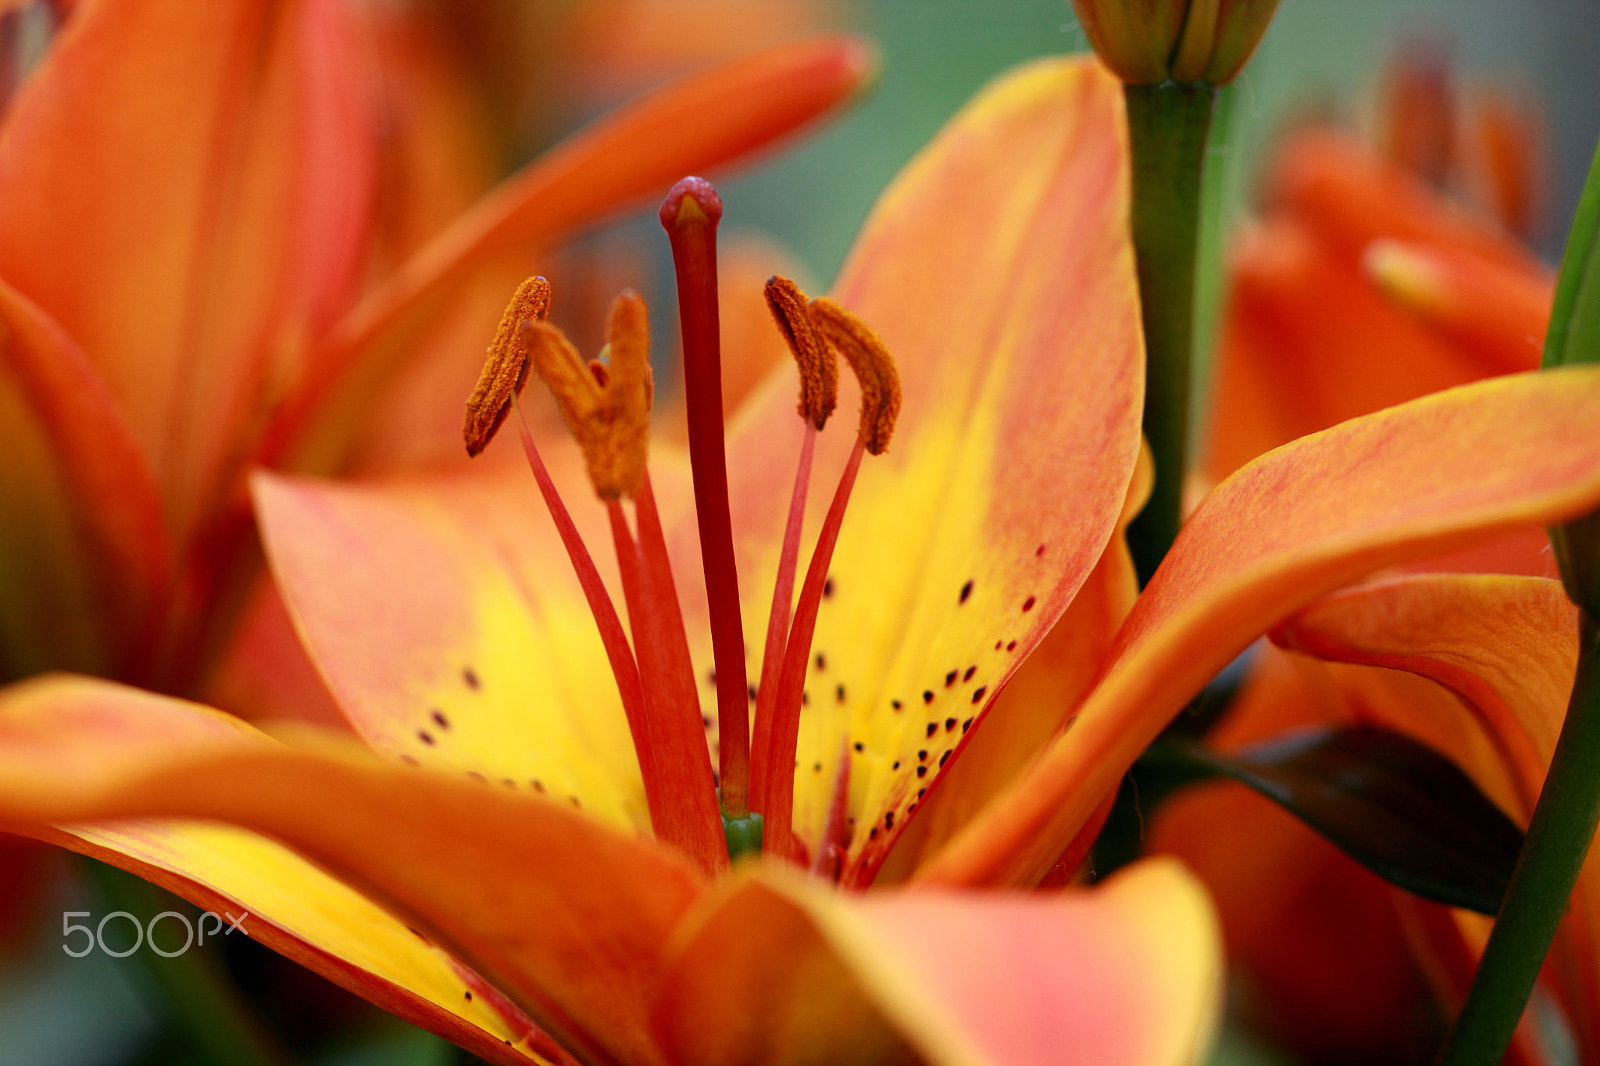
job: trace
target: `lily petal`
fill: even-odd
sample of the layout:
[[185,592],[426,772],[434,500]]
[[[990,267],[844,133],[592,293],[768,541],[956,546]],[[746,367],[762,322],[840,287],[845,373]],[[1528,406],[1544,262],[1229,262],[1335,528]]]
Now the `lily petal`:
[[[1495,575],[1420,575],[1343,592],[1303,611],[1272,632],[1275,643],[1322,659],[1404,671],[1430,679],[1455,693],[1489,742],[1479,746],[1452,743],[1435,731],[1423,738],[1469,768],[1496,756],[1518,786],[1513,811],[1523,821],[1530,814],[1556,741],[1576,667],[1577,611],[1555,580]],[[1385,722],[1414,733],[1419,724],[1414,718],[1406,723]]]
[[[411,5],[367,6],[361,9],[367,23],[374,78],[382,85],[383,125],[379,164],[383,176],[369,245],[372,262],[385,271],[409,259],[475,204],[501,173],[503,147],[482,108],[483,69],[460,54],[452,34],[441,34],[435,20]],[[527,262],[518,255],[478,271],[443,304],[434,308],[407,341],[407,366],[371,389],[342,431],[357,447],[347,470],[368,472],[415,469],[462,456],[458,439],[463,382],[473,382],[482,365],[484,322],[497,322],[508,292],[527,274]],[[531,57],[525,48],[515,52],[524,63]]]
[[[905,397],[890,451],[864,463],[838,544],[816,631],[799,742],[793,825],[808,845],[821,838],[843,745],[849,760],[849,812],[856,826],[843,879],[865,884],[946,760],[1085,582],[1111,537],[1138,454],[1142,369],[1136,286],[1126,224],[1128,179],[1119,84],[1089,59],[1038,62],[1000,78],[968,106],[883,194],[835,288],[833,297],[877,332],[898,360]],[[746,409],[728,444],[736,542],[745,597],[748,647],[759,650],[800,432],[790,371]],[[816,470],[840,470],[854,435],[835,429],[819,437]],[[813,494],[812,529],[819,522],[826,490]]]
[[1455,252],[1447,247],[1382,239],[1370,245],[1364,258],[1365,268],[1397,304],[1429,323],[1461,350],[1466,359],[1486,374],[1515,372],[1532,368],[1540,355],[1553,297],[1554,279],[1548,270],[1532,272],[1511,269],[1497,262]]
[[1591,428],[1600,421],[1600,369],[1578,375],[1520,374],[1458,388],[1342,424],[1265,455],[1221,484],[1197,509],[1125,624],[1101,680],[1079,710],[1074,725],[927,869],[927,877],[947,883],[1028,881],[1041,875],[1138,754],[1200,686],[1262,632],[1302,606],[1385,565],[1455,547],[1483,535],[1533,521],[1548,522],[1582,512],[1600,502],[1600,441]]
[[[47,708],[64,700],[51,686],[86,686],[88,722],[112,720],[105,732],[82,744],[83,731],[21,724],[7,735],[0,771],[0,820],[11,826],[148,816],[222,820],[281,841],[434,939],[489,980],[576,1053],[601,1061],[659,1062],[644,1012],[668,935],[700,891],[700,879],[684,862],[652,844],[612,833],[564,804],[426,771],[383,765],[329,736],[296,750],[251,736],[243,724],[229,728],[215,715],[216,739],[174,758],[157,755],[161,738],[147,734],[120,701],[171,707],[175,702],[95,682],[57,680],[31,690]],[[131,741],[129,752],[110,748],[108,734]]]
[[[388,1010],[497,1062],[527,1063],[529,1042],[554,1047],[519,1011],[498,1009],[491,998],[463,994],[476,976],[364,897],[280,845],[238,829],[198,823],[147,819],[92,826],[8,826],[132,871],[237,924],[237,930]],[[0,823],[8,823],[20,787],[15,766],[26,758],[30,780],[54,774],[85,787],[99,775],[128,778],[153,758],[168,759],[229,744],[271,743],[231,717],[202,707],[85,679],[52,677],[17,686],[0,694],[0,735],[6,743],[0,765]],[[206,934],[235,935],[224,924]]]
[[[863,896],[834,893],[773,869],[735,884],[707,906],[668,975],[656,1018],[679,1061],[723,1065],[802,1061],[898,1061],[908,1057],[885,1030],[887,1022],[925,1061],[943,1066],[1013,1066],[1080,1063],[1177,1064],[1193,1062],[1208,1044],[1220,993],[1217,932],[1208,902],[1194,879],[1173,861],[1152,861],[1129,869],[1100,887],[1057,894],[965,894],[935,891],[885,891]],[[768,951],[767,935],[780,939],[783,952]]]
[[[476,474],[381,486],[344,485],[261,474],[254,480],[258,514],[280,591],[328,686],[360,736],[380,752],[497,783],[497,787],[547,792],[621,829],[649,831],[643,785],[617,689],[593,619],[527,471],[502,467]],[[572,448],[551,449],[550,465],[577,475],[578,492],[591,496]]]
[[99,3],[73,14],[35,74],[19,90],[0,133],[0,274],[62,325],[100,369],[162,482],[173,528],[181,538],[200,509],[213,504],[242,456],[230,442],[271,397],[273,378],[295,354],[295,337],[268,335],[274,324],[293,320],[313,335],[335,300],[352,284],[373,168],[362,114],[345,7],[325,0],[207,5],[157,0],[150,3]]
[[[130,665],[112,660],[122,633],[137,631],[155,597],[166,588],[172,564],[158,490],[142,450],[104,380],[64,330],[30,300],[0,280],[0,408],[5,408],[9,456],[4,470],[7,519],[0,519],[4,583],[0,679],[66,666],[117,671]],[[61,661],[58,649],[77,646],[80,661]],[[50,634],[36,654],[27,651],[40,632]],[[105,629],[71,633],[96,618]]]
[[1218,480],[1254,457],[1298,437],[1393,404],[1509,370],[1532,370],[1538,362],[1537,343],[1485,362],[1478,349],[1463,347],[1430,326],[1423,317],[1402,311],[1312,225],[1295,216],[1276,215],[1244,233],[1231,253],[1229,291],[1206,449],[1206,473]]
[[[958,758],[942,777],[878,874],[877,883],[902,879],[916,864],[934,855],[1042,750],[1089,688],[1117,632],[1137,598],[1137,578],[1125,538],[1126,527],[1147,501],[1153,482],[1153,461],[1144,449],[1114,536],[1092,573],[1060,619],[989,708]],[[1078,863],[1058,872],[1070,879]]]
[[1298,134],[1284,146],[1269,178],[1269,200],[1293,212],[1316,230],[1318,238],[1350,265],[1358,263],[1369,242],[1382,238],[1427,242],[1448,246],[1526,273],[1537,273],[1542,269],[1534,256],[1506,235],[1443,198],[1410,172],[1388,163],[1348,135],[1324,129],[1309,129]]

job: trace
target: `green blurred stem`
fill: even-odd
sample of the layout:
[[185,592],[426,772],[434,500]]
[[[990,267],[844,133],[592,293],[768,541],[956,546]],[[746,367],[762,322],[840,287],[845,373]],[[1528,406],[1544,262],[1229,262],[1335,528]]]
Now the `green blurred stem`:
[[1151,86],[1124,86],[1132,162],[1132,224],[1146,345],[1147,376],[1143,428],[1153,453],[1156,476],[1151,500],[1129,528],[1129,542],[1141,583],[1146,582],[1174,540],[1181,520],[1181,493],[1186,461],[1194,336],[1196,260],[1199,243],[1203,177],[1207,143],[1216,97],[1213,86],[1169,83]]
[[1580,623],[1581,653],[1571,701],[1547,777],[1530,823],[1524,846],[1465,1003],[1441,1055],[1440,1066],[1493,1066],[1501,1061],[1528,1000],[1600,820],[1600,627],[1585,613]]
[[[152,990],[160,995],[162,1009],[171,1033],[182,1044],[186,1062],[211,1066],[286,1066],[289,1060],[243,1001],[210,946],[193,945],[190,950],[166,958],[144,943],[132,958],[148,977]],[[95,894],[109,910],[125,910],[143,923],[173,906],[173,900],[150,884],[116,868],[92,861],[83,864]]]

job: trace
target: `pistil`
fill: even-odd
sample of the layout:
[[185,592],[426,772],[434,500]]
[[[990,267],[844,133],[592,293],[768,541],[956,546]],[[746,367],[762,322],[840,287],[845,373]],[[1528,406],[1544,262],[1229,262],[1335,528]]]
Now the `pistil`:
[[683,375],[695,501],[710,620],[718,707],[721,801],[725,815],[737,819],[749,815],[750,759],[748,692],[741,613],[731,527],[721,395],[721,360],[717,295],[716,230],[723,209],[718,193],[704,178],[688,177],[674,185],[660,209],[660,219],[671,243],[676,274],[684,362]]

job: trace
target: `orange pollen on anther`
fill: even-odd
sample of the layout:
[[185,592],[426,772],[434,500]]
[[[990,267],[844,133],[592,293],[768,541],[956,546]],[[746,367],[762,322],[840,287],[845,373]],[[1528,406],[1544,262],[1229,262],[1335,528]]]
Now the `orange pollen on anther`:
[[523,323],[543,321],[549,309],[550,286],[546,278],[535,276],[527,279],[516,290],[502,317],[495,337],[488,349],[488,357],[467,404],[463,433],[468,454],[474,457],[484,449],[503,423],[513,400],[525,386],[528,374],[528,354]]
[[765,284],[765,296],[774,319],[796,361],[800,382],[799,414],[819,430],[823,429],[837,402],[838,377],[837,360],[832,349],[823,344],[810,317],[807,297],[792,280],[775,274]]
[[599,497],[609,500],[635,496],[644,477],[648,446],[648,419],[652,390],[648,353],[648,327],[646,307],[639,295],[627,290],[613,300],[608,325],[608,363],[584,361],[561,330],[542,322],[523,322],[520,326],[530,361],[555,398],[565,420],[583,452],[591,481]]
[[892,356],[878,336],[855,316],[828,298],[820,297],[809,302],[810,319],[825,341],[845,358],[858,380],[861,390],[860,434],[869,454],[881,455],[888,445],[901,404],[901,388]]
[[[859,382],[863,402],[858,436],[823,521],[792,617],[788,609],[798,557],[799,526],[809,475],[814,429],[808,424],[781,554],[761,678],[752,759],[754,805],[764,816],[764,849],[778,857],[805,864],[805,845],[793,833],[794,768],[807,666],[832,557],[863,454],[881,454],[889,442],[901,402],[901,389],[892,356],[877,335],[856,317],[831,300],[820,298],[799,305],[799,290],[791,287],[794,300],[780,287],[777,301],[769,282],[769,301],[787,337],[799,332],[792,324],[805,320],[828,348],[844,356]],[[818,842],[817,858],[825,867],[842,862],[849,836],[835,824],[831,811],[829,828]]]

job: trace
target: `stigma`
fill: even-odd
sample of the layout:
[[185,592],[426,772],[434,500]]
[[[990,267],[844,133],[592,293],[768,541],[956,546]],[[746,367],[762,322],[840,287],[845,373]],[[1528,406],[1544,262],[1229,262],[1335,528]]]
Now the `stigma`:
[[[546,321],[552,287],[539,276],[522,283],[505,312],[468,405],[464,434],[469,455],[480,453],[514,409],[523,449],[588,601],[612,668],[637,755],[653,832],[713,874],[754,851],[807,866],[810,849],[792,832],[794,769],[806,669],[832,554],[863,456],[887,449],[900,403],[899,378],[883,341],[848,310],[827,298],[809,299],[791,280],[774,276],[764,290],[775,324],[794,356],[800,379],[798,414],[804,426],[770,606],[758,683],[750,684],[746,669],[740,579],[735,565],[722,408],[716,236],[723,205],[711,184],[692,176],[672,187],[659,213],[673,250],[682,338],[684,391],[695,513],[709,615],[717,705],[714,719],[702,709],[672,565],[647,466],[652,393],[647,308],[637,293],[623,292],[611,304],[602,356],[586,361],[562,332]],[[587,474],[610,524],[626,619],[620,613],[547,470],[521,411],[519,397],[532,371],[545,384],[584,455]],[[800,577],[801,542],[816,441],[836,406],[840,356],[859,380],[862,405],[856,440],[815,538],[803,581]],[[717,725],[717,766],[713,770],[706,728]],[[849,841],[815,842],[835,850]]]

